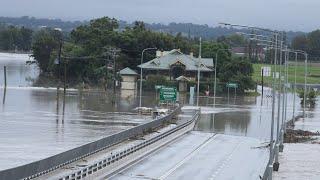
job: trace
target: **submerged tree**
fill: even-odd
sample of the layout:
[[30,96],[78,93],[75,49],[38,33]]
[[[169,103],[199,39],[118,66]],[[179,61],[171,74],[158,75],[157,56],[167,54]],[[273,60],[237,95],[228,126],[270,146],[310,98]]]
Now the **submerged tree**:
[[[306,105],[312,108],[313,107],[314,107],[316,103],[317,93],[317,92],[312,89],[308,92],[307,91],[306,98]],[[304,103],[304,90],[300,90],[299,89],[298,94],[301,100],[300,103],[303,107]]]

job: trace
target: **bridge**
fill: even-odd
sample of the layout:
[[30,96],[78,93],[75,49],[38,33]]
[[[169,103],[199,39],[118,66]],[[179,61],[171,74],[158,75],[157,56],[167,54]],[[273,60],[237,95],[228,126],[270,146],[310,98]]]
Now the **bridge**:
[[[169,115],[141,125],[104,138],[99,140],[45,159],[18,167],[6,170],[0,172],[0,179],[23,179],[27,180],[34,179],[57,179],[61,180],[92,179],[138,179],[142,178],[159,179],[258,179],[263,176],[268,160],[268,150],[263,142],[253,138],[192,131],[200,115],[199,110],[192,110],[181,112],[181,108],[177,107],[171,111]],[[176,118],[179,113],[182,118]]]

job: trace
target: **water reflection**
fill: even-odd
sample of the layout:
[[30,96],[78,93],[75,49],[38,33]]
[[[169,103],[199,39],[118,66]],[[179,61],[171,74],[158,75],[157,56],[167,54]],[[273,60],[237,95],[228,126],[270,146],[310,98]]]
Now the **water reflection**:
[[20,87],[31,86],[32,84],[37,78],[39,74],[39,70],[36,64],[28,65],[27,66],[26,61],[33,61],[29,54],[20,54],[4,53],[0,53],[0,84],[3,85],[4,83],[4,71],[3,67],[6,66],[7,68],[7,82],[8,86],[13,87]]
[[201,119],[198,124],[195,130],[199,130],[208,132],[212,132],[228,134],[231,132],[236,135],[247,135],[247,129],[250,124],[251,117],[249,116],[251,115],[249,111],[242,111],[238,112],[219,113],[215,114],[203,114],[201,115]]
[[[101,138],[106,136],[151,120],[151,116],[142,116],[135,114],[132,110],[136,106],[138,101],[136,97],[127,99],[121,99],[119,93],[116,107],[112,105],[109,92],[100,91],[88,92],[67,91],[65,98],[62,93],[59,93],[59,101],[57,101],[56,93],[56,89],[26,88],[8,88],[6,94],[6,100],[4,104],[1,104],[0,120],[0,169],[16,166],[49,156]],[[154,98],[143,98],[143,103],[152,105]]]
[[[211,132],[235,135],[248,136],[257,138],[262,140],[266,140],[269,138],[271,129],[272,105],[272,99],[266,92],[263,98],[261,96],[255,97],[237,97],[234,99],[232,104],[228,104],[228,96],[221,97],[216,100],[217,104],[215,109],[209,107],[214,107],[209,103],[214,101],[209,98],[204,96],[200,99],[201,105],[206,107],[201,108],[203,113],[195,129],[201,131]],[[293,115],[293,94],[288,94],[287,115],[287,120],[291,119]],[[301,113],[301,108],[299,104],[295,104],[296,109]],[[277,103],[276,101],[275,110],[275,119],[277,119]],[[281,103],[280,114],[280,121],[282,116],[282,105]],[[297,111],[295,114],[298,115]],[[275,126],[276,128],[276,121]]]
[[6,96],[6,87],[4,87],[3,92],[3,99],[2,97],[3,101],[3,106],[5,104]]

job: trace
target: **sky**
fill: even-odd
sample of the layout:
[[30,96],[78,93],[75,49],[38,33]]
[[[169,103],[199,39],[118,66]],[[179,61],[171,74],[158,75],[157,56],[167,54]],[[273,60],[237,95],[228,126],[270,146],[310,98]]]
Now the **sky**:
[[201,24],[207,24],[210,26],[217,26],[219,22],[224,22],[248,25],[281,30],[303,31],[308,32],[320,28],[320,24],[318,19],[320,16],[320,0],[0,0],[0,16],[10,16],[17,17],[26,15],[41,18],[60,18],[64,20],[87,20],[104,16],[115,17],[115,18],[131,22],[137,20],[142,20],[149,23],[161,23],[166,24],[172,22],[179,22]]

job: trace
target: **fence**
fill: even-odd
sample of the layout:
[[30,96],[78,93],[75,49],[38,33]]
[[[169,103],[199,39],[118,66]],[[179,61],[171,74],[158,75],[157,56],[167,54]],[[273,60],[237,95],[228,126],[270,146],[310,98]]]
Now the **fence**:
[[180,106],[172,111],[169,115],[141,125],[112,135],[99,140],[70,150],[32,163],[9,169],[0,171],[0,179],[10,180],[21,179],[31,179],[42,175],[52,171],[63,166],[98,152],[123,141],[142,134],[150,129],[158,127],[168,122],[176,115],[180,112],[181,108]]

